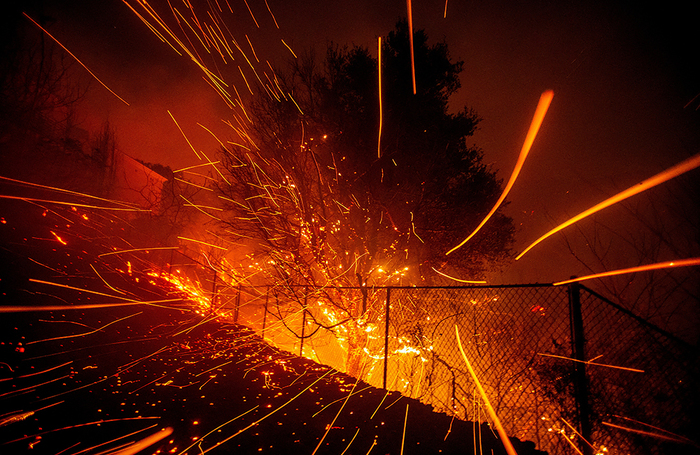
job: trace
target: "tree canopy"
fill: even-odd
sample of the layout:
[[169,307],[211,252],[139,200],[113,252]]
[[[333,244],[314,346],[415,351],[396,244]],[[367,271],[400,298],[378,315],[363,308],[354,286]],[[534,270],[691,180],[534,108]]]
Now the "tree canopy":
[[288,283],[318,286],[372,284],[436,284],[445,280],[440,273],[456,274],[465,279],[481,279],[486,270],[508,257],[514,230],[511,219],[498,213],[473,240],[448,258],[444,253],[468,235],[493,205],[502,190],[494,171],[484,164],[482,150],[467,143],[481,119],[468,107],[451,114],[448,101],[460,87],[459,75],[464,63],[453,61],[444,42],[430,44],[424,31],[414,32],[414,45],[417,91],[413,95],[408,28],[405,21],[400,21],[382,45],[382,127],[379,147],[380,120],[377,59],[365,47],[328,45],[325,58],[319,61],[312,52],[292,62],[288,71],[281,71],[261,89],[265,91],[249,111],[252,126],[239,143],[222,151],[226,174],[218,190],[226,204],[224,221],[228,231],[271,259],[263,272]]

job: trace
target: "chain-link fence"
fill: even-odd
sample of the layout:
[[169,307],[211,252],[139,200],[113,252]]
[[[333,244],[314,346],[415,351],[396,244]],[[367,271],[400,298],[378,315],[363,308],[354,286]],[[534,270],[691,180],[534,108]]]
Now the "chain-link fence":
[[698,414],[698,350],[583,286],[523,285],[512,286],[336,288],[241,286],[208,263],[207,256],[187,253],[181,249],[140,250],[118,256],[120,261],[142,262],[138,268],[166,274],[190,290],[189,298],[197,301],[203,313],[215,310],[251,328],[271,344],[351,374],[374,386],[394,390],[433,406],[438,411],[476,422],[488,420],[458,347],[457,331],[466,354],[509,435],[532,442],[552,454],[571,453],[698,453],[697,442],[693,442]]
[[[272,288],[232,287],[220,289],[220,298],[230,303],[220,307],[279,347],[361,378],[370,385],[397,391],[431,405],[438,411],[473,421],[487,420],[457,343],[457,330],[465,352],[509,435],[534,442],[541,449],[554,453],[662,453],[697,450],[684,436],[692,435],[691,426],[697,402],[696,369],[697,351],[582,286],[523,285],[516,286],[349,288]],[[572,294],[580,303],[579,334],[572,310]],[[588,446],[580,436],[582,432],[592,444]]]
[[698,410],[698,353],[697,349],[652,325],[589,289],[582,287],[581,304],[585,341],[585,357],[592,362],[586,365],[592,438],[597,443],[624,453],[646,454],[669,453],[700,453],[697,441],[689,441],[685,437],[697,435]]
[[[438,410],[454,414],[459,417],[477,421],[483,419],[481,408],[475,394],[473,383],[457,345],[457,329],[465,353],[480,380],[490,395],[489,399],[503,422],[509,435],[535,442],[540,448],[550,448],[557,444],[557,436],[547,430],[560,418],[561,406],[549,399],[539,375],[546,360],[539,354],[550,353],[558,345],[566,345],[569,338],[566,289],[550,287],[480,287],[474,288],[392,289],[389,338],[389,352],[393,354],[388,366],[391,387],[430,403]],[[421,353],[409,361],[403,356],[394,355],[407,343],[419,344]]]

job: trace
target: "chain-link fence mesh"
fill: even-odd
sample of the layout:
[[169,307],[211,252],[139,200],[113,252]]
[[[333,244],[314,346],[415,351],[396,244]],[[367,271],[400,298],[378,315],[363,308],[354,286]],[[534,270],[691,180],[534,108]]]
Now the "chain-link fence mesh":
[[564,442],[559,434],[549,430],[559,422],[562,409],[570,409],[573,403],[569,393],[562,394],[547,387],[558,382],[559,372],[554,375],[548,366],[551,361],[541,354],[560,355],[570,344],[566,289],[550,287],[480,287],[474,288],[392,289],[389,338],[391,342],[389,352],[394,354],[403,350],[404,346],[419,345],[421,353],[411,356],[392,355],[388,370],[390,377],[397,375],[391,387],[431,404],[438,410],[471,420],[483,420],[484,413],[458,346],[456,328],[465,353],[488,394],[490,400],[509,435],[536,443],[538,447],[554,452]]
[[698,412],[698,353],[696,349],[636,317],[619,306],[582,287],[581,302],[586,344],[585,355],[592,363],[587,366],[591,421],[593,430],[592,438],[596,443],[623,453],[650,454],[673,453],[699,453],[698,446],[684,438],[697,433]]
[[[540,449],[555,453],[577,453],[579,424],[580,397],[576,394],[569,293],[566,286],[531,285],[523,286],[424,288],[229,288],[218,298],[227,298],[226,311],[234,312],[239,322],[256,330],[266,340],[294,354],[302,355],[355,376],[374,386],[398,391],[432,406],[438,411],[473,421],[488,420],[457,344],[457,330],[464,350],[509,435],[534,442]],[[695,403],[695,351],[583,287],[581,293],[590,417],[592,428],[590,453],[663,453],[667,444],[694,449],[681,435],[689,435]]]
[[[575,405],[569,383],[571,362],[552,362],[551,355],[571,357],[567,289],[548,286],[521,287],[326,289],[322,291],[300,288],[283,290],[242,288],[236,301],[238,321],[250,327],[279,347],[357,376],[372,385],[398,391],[431,405],[438,411],[475,421],[487,420],[457,344],[457,327],[466,354],[488,392],[492,403],[510,435],[535,442],[538,446],[555,453],[570,446],[556,430],[564,417],[576,424]],[[356,302],[355,306],[341,305],[346,301]]]
[[189,298],[199,299],[202,312],[215,310],[252,329],[270,343],[296,355],[302,355],[362,379],[370,385],[395,390],[433,406],[438,411],[473,421],[488,420],[457,344],[457,330],[465,352],[509,435],[532,442],[552,454],[576,453],[581,443],[579,409],[586,409],[576,389],[575,359],[585,360],[588,417],[592,428],[588,453],[684,453],[699,453],[697,444],[685,438],[694,437],[698,414],[698,350],[584,287],[579,286],[585,352],[574,352],[569,287],[547,285],[451,287],[335,288],[240,286],[207,263],[205,258],[170,249],[150,249],[118,255],[118,261],[139,263],[139,268],[167,274],[190,289]]

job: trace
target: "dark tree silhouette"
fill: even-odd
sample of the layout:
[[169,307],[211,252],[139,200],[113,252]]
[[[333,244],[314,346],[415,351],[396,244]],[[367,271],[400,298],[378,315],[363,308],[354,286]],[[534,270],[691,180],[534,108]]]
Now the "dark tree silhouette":
[[[430,45],[424,32],[414,33],[418,91],[412,94],[407,24],[400,21],[383,44],[383,128],[379,147],[379,106],[377,61],[366,48],[329,46],[324,60],[319,63],[312,53],[292,62],[288,72],[280,72],[259,90],[264,93],[247,112],[251,119],[249,131],[240,130],[240,140],[220,153],[225,170],[218,189],[225,207],[222,218],[224,230],[234,241],[246,243],[252,250],[250,265],[258,268],[255,278],[276,286],[291,299],[306,303],[310,295],[319,309],[303,309],[307,323],[333,332],[348,351],[346,371],[358,375],[367,344],[367,332],[382,320],[384,304],[371,290],[373,285],[434,284],[445,279],[436,271],[456,273],[467,279],[480,279],[487,269],[508,257],[513,231],[512,221],[499,213],[471,243],[446,259],[445,252],[465,237],[483,218],[500,194],[502,184],[482,161],[482,151],[466,143],[477,127],[479,117],[466,107],[454,115],[448,108],[448,101],[458,88],[462,63],[452,61],[445,43]],[[362,292],[341,292],[334,287],[360,285]]]
[[513,234],[512,220],[500,214],[472,242],[446,260],[444,253],[472,230],[500,195],[501,183],[482,161],[482,150],[467,144],[480,119],[467,107],[455,114],[449,112],[448,100],[460,86],[458,77],[464,64],[452,61],[445,43],[430,44],[422,30],[414,34],[418,92],[412,95],[407,24],[400,21],[383,45],[384,114],[381,147],[378,147],[379,115],[377,62],[366,48],[329,45],[324,62],[319,64],[312,53],[292,62],[291,69],[265,88],[269,96],[258,99],[252,109],[251,147],[233,147],[222,154],[231,181],[220,186],[223,198],[228,201],[226,225],[256,240],[255,248],[278,259],[272,274],[293,284],[321,284],[395,283],[428,284],[440,281],[435,270],[452,270],[470,279],[480,279],[487,268],[507,258]]
[[[76,112],[88,86],[82,78],[72,59],[21,13],[27,11],[46,27],[50,27],[51,19],[41,13],[43,9],[33,1],[23,4],[12,2],[0,21],[3,37],[0,47],[0,166],[3,175],[36,182],[62,186],[68,188],[103,194],[104,187],[101,175],[108,164],[109,150],[98,149],[113,140],[113,133],[108,139],[103,130],[94,141],[98,146],[94,148],[88,132],[79,128]],[[86,173],[99,174],[88,180],[84,177]]]
[[12,134],[54,135],[64,133],[74,119],[74,108],[83,97],[87,86],[80,83],[74,72],[74,62],[60,49],[22,15],[22,6],[31,10],[47,27],[52,19],[42,15],[40,10],[32,10],[29,5],[17,5],[13,2],[1,21],[3,40],[0,49],[0,132],[5,140]]

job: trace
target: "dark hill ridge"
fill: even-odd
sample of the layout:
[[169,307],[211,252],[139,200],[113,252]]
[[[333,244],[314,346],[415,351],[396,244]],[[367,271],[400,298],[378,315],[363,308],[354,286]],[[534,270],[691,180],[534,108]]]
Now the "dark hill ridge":
[[[460,454],[476,452],[505,454],[502,444],[488,426],[481,424],[475,440],[473,423],[452,419],[413,399],[372,387],[322,365],[275,349],[244,327],[213,322],[200,325],[186,334],[173,335],[173,329],[199,323],[161,309],[160,319],[167,315],[171,322],[139,334],[136,326],[130,326],[120,334],[112,333],[100,343],[74,347],[48,357],[16,358],[14,380],[3,382],[3,412],[38,410],[26,419],[0,427],[0,452],[18,454],[93,453],[139,439],[168,426],[174,430],[172,435],[141,453],[181,453],[198,454],[220,444],[212,453],[257,453],[288,454],[313,453],[321,440],[318,454],[399,454],[403,443],[405,454],[428,453]],[[19,377],[49,365],[65,365],[43,376],[61,378],[58,382],[32,388],[41,380]],[[519,454],[535,454],[534,444],[512,440]],[[80,451],[138,431],[134,435],[85,452]],[[108,339],[128,333],[124,343]],[[22,354],[39,354],[29,346]],[[31,387],[28,393],[11,393],[26,387]],[[403,440],[403,428],[407,407],[406,436]],[[149,311],[148,319],[155,322],[157,315]]]

